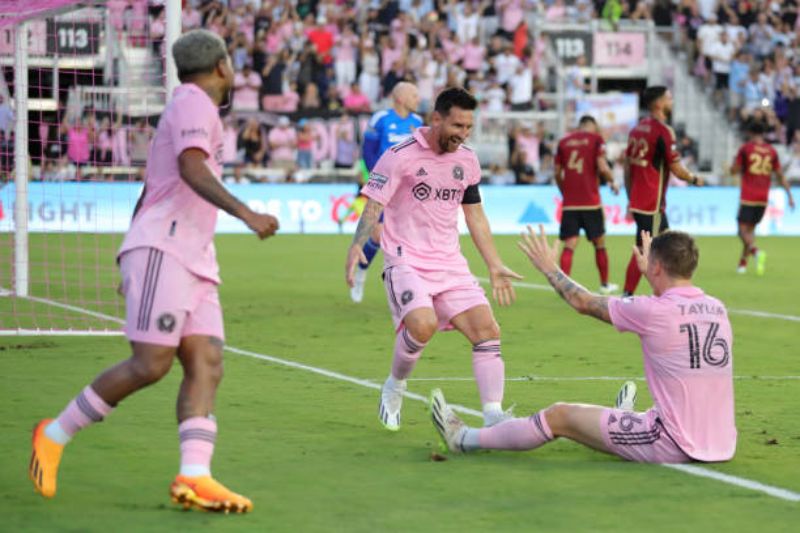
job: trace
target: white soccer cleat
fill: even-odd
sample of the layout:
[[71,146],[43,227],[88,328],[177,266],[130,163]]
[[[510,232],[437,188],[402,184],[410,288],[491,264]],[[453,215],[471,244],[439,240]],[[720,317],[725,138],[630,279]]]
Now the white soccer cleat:
[[433,424],[437,431],[440,437],[440,446],[444,452],[448,450],[455,453],[464,453],[463,441],[468,429],[466,425],[453,411],[447,403],[441,390],[437,388],[432,391],[429,400],[429,407],[431,414]]
[[403,399],[403,395],[407,388],[406,380],[399,381],[395,381],[395,385],[389,384],[389,378],[382,387],[379,408],[379,417],[381,424],[388,430],[397,432],[400,428],[400,418]]
[[635,383],[631,381],[627,381],[621,387],[616,399],[615,404],[615,408],[629,411],[633,411],[635,407],[635,403],[637,398],[637,387]]
[[746,274],[747,270],[746,266],[740,266],[742,265],[738,266],[736,270],[737,274]]
[[364,288],[367,276],[367,269],[362,269],[359,265],[356,269],[354,277],[354,284],[350,291],[351,300],[355,303],[361,303],[364,295]]
[[606,285],[601,285],[599,289],[599,293],[603,295],[607,295],[615,293],[619,290],[619,285],[612,283],[607,283]]

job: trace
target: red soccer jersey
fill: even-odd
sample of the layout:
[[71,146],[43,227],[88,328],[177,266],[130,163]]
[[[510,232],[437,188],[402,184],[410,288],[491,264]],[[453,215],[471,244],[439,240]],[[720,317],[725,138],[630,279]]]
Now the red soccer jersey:
[[669,179],[669,164],[679,160],[680,156],[676,149],[674,133],[670,127],[651,116],[640,121],[638,125],[630,132],[626,155],[630,167],[631,189],[628,193],[631,211],[647,214],[654,214],[659,210],[664,213],[666,205],[666,191]]
[[755,142],[751,141],[743,145],[737,154],[736,161],[741,168],[742,174],[740,200],[742,204],[753,205],[767,205],[772,173],[780,170],[780,162],[776,150],[770,145],[764,142]]
[[559,142],[555,161],[563,170],[564,181],[561,187],[563,196],[563,210],[576,209],[597,208],[601,207],[597,162],[598,158],[605,154],[605,144],[603,139],[600,135],[583,131],[576,131],[566,136]]

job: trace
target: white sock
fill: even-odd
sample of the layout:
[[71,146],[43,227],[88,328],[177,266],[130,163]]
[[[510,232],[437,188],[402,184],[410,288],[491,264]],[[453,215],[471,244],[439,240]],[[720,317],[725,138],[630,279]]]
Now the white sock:
[[391,373],[386,381],[386,385],[391,388],[395,390],[406,389],[406,379],[396,379]]
[[466,451],[472,451],[480,449],[479,438],[479,429],[473,428],[467,428],[464,436],[462,440],[462,448]]
[[45,427],[44,434],[51,440],[61,445],[66,445],[73,438],[66,433],[57,420],[53,420],[52,422]]
[[495,417],[503,414],[502,404],[499,402],[488,402],[483,405],[483,411],[484,417],[489,416]]
[[190,465],[192,464],[184,465],[182,464],[180,468],[180,475],[190,477],[206,476],[210,476],[210,468],[202,465]]

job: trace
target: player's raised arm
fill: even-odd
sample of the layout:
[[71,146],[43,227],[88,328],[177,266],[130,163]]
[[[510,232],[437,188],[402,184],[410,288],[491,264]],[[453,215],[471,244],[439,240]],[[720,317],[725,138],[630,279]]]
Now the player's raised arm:
[[377,201],[370,198],[367,202],[361,216],[351,245],[348,251],[346,263],[346,282],[352,288],[354,281],[355,270],[359,262],[367,262],[362,249],[364,245],[378,223],[380,215],[383,210],[383,205]]
[[[494,244],[488,220],[480,202],[479,194],[475,185],[474,193],[465,192],[464,202],[462,205],[466,223],[472,239],[475,245],[485,262],[489,271],[493,297],[501,306],[510,305],[515,299],[515,294],[512,284],[513,279],[521,280],[523,277],[514,272],[503,264]],[[477,194],[477,202],[470,201],[470,195]]]
[[256,213],[230,193],[219,181],[214,173],[206,162],[207,156],[203,150],[196,148],[190,148],[183,151],[179,157],[179,168],[181,177],[193,191],[210,203],[242,221],[262,239],[273,236],[279,227],[278,219],[270,215]]
[[580,313],[592,316],[607,323],[611,323],[608,307],[608,297],[595,295],[569,277],[558,267],[557,258],[559,253],[560,241],[556,239],[552,246],[548,243],[543,226],[539,225],[540,233],[536,234],[532,227],[528,226],[528,233],[522,233],[522,240],[517,244],[530,260],[534,267],[544,274],[548,281],[564,300]]

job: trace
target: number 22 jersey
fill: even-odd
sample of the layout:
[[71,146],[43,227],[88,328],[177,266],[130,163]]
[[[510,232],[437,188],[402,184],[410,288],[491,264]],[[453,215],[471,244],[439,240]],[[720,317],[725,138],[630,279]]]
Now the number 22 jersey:
[[646,214],[654,214],[658,211],[664,212],[666,207],[665,197],[670,175],[669,166],[680,159],[680,155],[676,150],[674,133],[670,127],[653,117],[646,117],[630,132],[626,155],[630,170],[631,188],[628,192],[631,211]]

